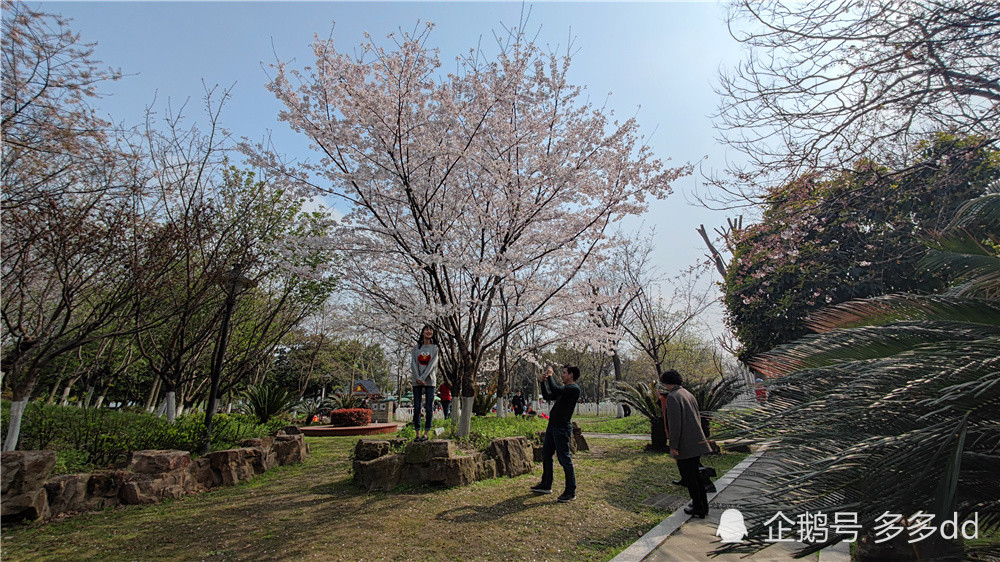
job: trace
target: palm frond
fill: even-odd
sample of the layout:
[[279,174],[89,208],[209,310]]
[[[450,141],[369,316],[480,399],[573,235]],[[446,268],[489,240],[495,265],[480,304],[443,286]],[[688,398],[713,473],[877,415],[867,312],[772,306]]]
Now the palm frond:
[[867,326],[811,335],[753,358],[749,363],[756,370],[769,377],[782,376],[798,370],[825,367],[848,361],[869,360],[887,357],[914,350],[924,345],[933,344],[943,340],[972,341],[993,337],[1000,337],[1000,309],[987,323],[931,322],[907,322],[881,326]]
[[992,193],[968,201],[957,209],[948,229],[962,229],[970,227],[984,228],[995,232],[1000,231],[1000,193]]
[[662,418],[658,391],[656,381],[645,384],[639,383],[633,384],[623,381],[615,381],[612,398],[617,401],[628,405],[642,414],[650,420]]
[[867,299],[853,300],[823,309],[809,316],[805,322],[807,327],[818,333],[824,333],[834,330],[841,329],[883,325],[895,322],[929,320],[958,322],[996,326],[1000,326],[1000,304],[996,300],[961,298],[952,296],[899,294],[893,294]]

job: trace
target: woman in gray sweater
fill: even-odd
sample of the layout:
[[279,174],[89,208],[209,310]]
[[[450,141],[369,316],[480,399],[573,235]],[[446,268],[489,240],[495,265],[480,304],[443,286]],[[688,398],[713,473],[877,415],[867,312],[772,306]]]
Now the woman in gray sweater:
[[[439,349],[436,343],[434,327],[426,325],[422,328],[417,344],[412,351],[411,366],[411,382],[413,390],[414,424],[417,435],[416,441],[423,441],[429,438],[432,421],[436,383],[436,377],[439,359]],[[420,426],[422,402],[424,407],[425,417],[424,430],[422,435]]]

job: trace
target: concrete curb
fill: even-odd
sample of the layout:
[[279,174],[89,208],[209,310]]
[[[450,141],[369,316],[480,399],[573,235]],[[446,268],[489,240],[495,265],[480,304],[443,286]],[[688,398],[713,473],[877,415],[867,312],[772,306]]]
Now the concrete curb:
[[[612,562],[637,562],[643,560],[688,520],[692,517],[684,513],[683,509],[678,509],[664,520],[612,559]],[[765,445],[728,471],[715,482],[717,491],[707,497],[709,502],[713,499],[763,455],[767,447]]]

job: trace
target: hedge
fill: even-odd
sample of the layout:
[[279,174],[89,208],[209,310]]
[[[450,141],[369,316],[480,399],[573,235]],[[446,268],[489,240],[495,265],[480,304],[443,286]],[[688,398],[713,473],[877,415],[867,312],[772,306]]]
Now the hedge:
[[343,409],[333,410],[330,414],[330,421],[332,426],[362,426],[370,423],[372,411],[366,408],[352,408],[348,409]]

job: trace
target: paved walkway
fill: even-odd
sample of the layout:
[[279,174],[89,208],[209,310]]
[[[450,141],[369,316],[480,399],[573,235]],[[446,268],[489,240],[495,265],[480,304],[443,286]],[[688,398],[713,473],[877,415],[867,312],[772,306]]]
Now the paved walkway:
[[[758,561],[779,561],[792,560],[794,552],[801,548],[801,543],[778,543],[750,556],[743,554],[726,554],[711,558],[709,554],[721,545],[720,538],[716,536],[721,514],[725,509],[738,507],[754,496],[758,487],[758,480],[770,471],[777,470],[777,465],[764,449],[753,454],[716,481],[718,493],[709,495],[710,513],[706,519],[693,519],[679,509],[615,558],[613,562],[680,562],[710,560],[731,561],[743,560]],[[822,562],[849,562],[850,558],[845,542],[800,560],[818,560]],[[678,495],[686,495],[686,490],[678,489]]]

